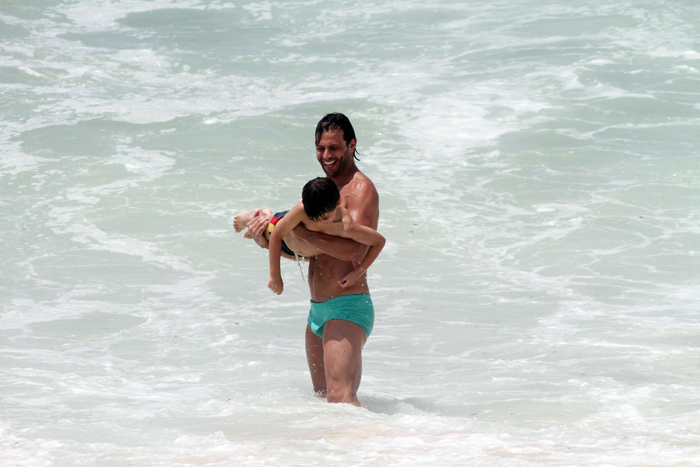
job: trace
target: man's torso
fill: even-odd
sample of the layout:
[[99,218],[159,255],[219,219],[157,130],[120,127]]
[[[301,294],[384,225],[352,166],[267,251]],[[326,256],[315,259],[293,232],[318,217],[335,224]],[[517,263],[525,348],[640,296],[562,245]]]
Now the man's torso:
[[[345,295],[369,293],[366,277],[358,281],[352,286],[344,289],[340,287],[338,281],[355,268],[349,261],[342,260],[323,254],[311,258],[309,268],[309,283],[312,301],[319,302],[325,301],[338,296]],[[351,181],[340,188],[341,200],[341,205],[348,210],[359,209],[369,217],[370,225],[373,229],[377,229],[379,213],[376,189],[370,180],[365,175],[358,171],[354,175]],[[371,199],[367,202],[367,189]]]

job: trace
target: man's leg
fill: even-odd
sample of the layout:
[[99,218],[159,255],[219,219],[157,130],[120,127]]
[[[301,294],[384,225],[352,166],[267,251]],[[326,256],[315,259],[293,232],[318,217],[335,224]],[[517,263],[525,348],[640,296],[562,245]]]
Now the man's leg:
[[326,378],[327,400],[332,403],[349,403],[360,406],[357,396],[362,374],[362,350],[367,338],[365,331],[357,324],[347,321],[335,319],[325,322],[323,334],[323,357]]
[[306,354],[314,391],[317,394],[326,397],[327,393],[326,379],[324,363],[324,356],[323,341],[315,334],[307,324],[306,331]]

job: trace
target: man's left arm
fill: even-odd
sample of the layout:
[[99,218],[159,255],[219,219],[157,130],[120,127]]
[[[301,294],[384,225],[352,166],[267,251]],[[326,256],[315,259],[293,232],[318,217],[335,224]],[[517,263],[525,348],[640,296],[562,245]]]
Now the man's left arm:
[[[319,232],[313,232],[300,225],[296,227],[294,231],[295,235],[330,256],[357,264],[361,262],[368,250],[368,246],[347,238],[329,235]],[[372,228],[376,228],[379,213],[378,204],[378,195],[372,183],[368,181],[357,183],[345,197],[345,207],[349,212],[354,221],[358,224]]]

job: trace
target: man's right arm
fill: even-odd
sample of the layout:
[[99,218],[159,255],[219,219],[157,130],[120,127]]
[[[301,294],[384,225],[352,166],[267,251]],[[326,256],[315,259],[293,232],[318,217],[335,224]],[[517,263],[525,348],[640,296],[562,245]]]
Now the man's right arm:
[[364,256],[368,248],[367,246],[350,239],[326,234],[321,232],[311,231],[306,228],[303,224],[299,224],[294,230],[296,237],[315,247],[328,255],[338,259],[355,263],[359,263]]
[[[359,263],[367,250],[367,246],[350,239],[308,230],[302,222],[293,229],[294,233],[298,238],[307,242],[330,256],[343,260]],[[248,229],[244,235],[247,238],[252,238],[262,249],[269,249],[269,242],[264,233],[268,227],[271,217],[265,216],[257,216],[249,222]],[[293,259],[283,253],[282,256]]]

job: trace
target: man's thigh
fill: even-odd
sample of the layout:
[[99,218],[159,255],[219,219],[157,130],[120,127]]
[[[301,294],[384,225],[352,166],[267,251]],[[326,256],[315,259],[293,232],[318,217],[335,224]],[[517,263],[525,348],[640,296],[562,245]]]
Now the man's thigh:
[[350,391],[355,394],[360,385],[362,370],[362,350],[367,338],[365,331],[357,324],[344,320],[334,319],[325,323],[323,332],[324,354],[324,363],[329,392],[332,386],[337,386],[339,390]]

